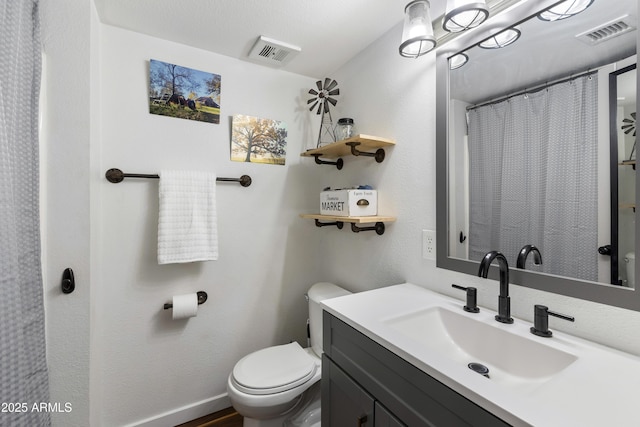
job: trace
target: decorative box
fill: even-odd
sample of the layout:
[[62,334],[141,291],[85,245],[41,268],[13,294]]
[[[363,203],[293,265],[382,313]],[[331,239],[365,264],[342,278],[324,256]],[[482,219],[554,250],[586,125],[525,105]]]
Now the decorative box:
[[320,213],[324,215],[343,216],[373,216],[377,215],[377,190],[363,189],[350,189],[348,190],[336,190],[322,191],[320,194]]

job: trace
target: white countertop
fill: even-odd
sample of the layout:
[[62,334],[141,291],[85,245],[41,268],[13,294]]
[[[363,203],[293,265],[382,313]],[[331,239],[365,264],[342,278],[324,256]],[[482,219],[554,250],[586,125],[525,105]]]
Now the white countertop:
[[[538,337],[530,333],[531,323],[518,319],[512,324],[502,324],[494,320],[495,312],[481,307],[481,313],[473,314],[462,311],[465,302],[442,295],[412,284],[406,283],[322,301],[322,308],[462,395],[514,426],[567,427],[613,427],[640,426],[640,413],[635,407],[640,398],[640,358],[623,352],[556,331],[551,338]],[[441,307],[496,328],[502,328],[527,340],[576,356],[576,360],[561,371],[548,377],[524,383],[508,383],[489,380],[457,363],[453,363],[447,354],[437,352],[419,340],[390,326],[385,320],[391,317],[424,310],[432,307]]]

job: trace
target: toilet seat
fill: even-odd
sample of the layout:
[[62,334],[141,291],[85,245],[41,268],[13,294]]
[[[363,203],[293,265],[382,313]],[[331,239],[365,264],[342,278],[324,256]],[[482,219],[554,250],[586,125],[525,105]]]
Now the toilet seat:
[[247,355],[235,365],[230,378],[237,389],[245,393],[255,395],[265,395],[277,393],[293,389],[310,380],[316,373],[318,366],[316,362],[297,342],[266,348]]

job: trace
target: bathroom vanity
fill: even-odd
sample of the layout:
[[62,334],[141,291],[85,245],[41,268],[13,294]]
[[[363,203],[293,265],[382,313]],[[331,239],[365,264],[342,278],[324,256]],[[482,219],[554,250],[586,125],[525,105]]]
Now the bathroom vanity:
[[[480,313],[468,313],[463,310],[464,302],[431,291],[412,284],[406,283],[324,301],[322,385],[322,423],[336,427],[345,426],[536,426],[559,425],[568,426],[637,425],[634,391],[640,381],[640,358],[557,331],[549,339],[530,334],[531,323],[516,318],[512,325],[495,322],[495,312],[481,307]],[[489,371],[484,375],[474,365],[480,365]]]
[[453,427],[459,426],[496,427],[509,425],[401,358],[332,315],[325,311],[323,327],[324,333],[324,353],[322,365],[322,425],[347,426],[360,425],[386,427],[431,425]]

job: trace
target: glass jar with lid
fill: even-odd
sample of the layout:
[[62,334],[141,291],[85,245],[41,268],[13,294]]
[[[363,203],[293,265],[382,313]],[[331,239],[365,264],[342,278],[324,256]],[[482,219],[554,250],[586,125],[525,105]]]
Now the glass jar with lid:
[[335,134],[337,139],[341,140],[350,138],[354,136],[354,120],[351,118],[339,118]]

